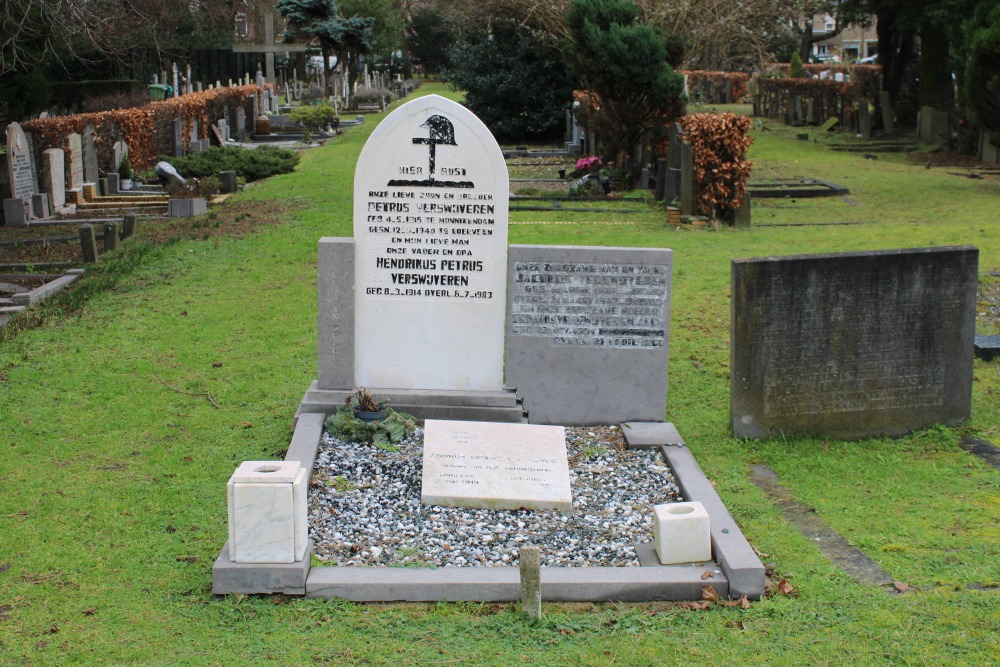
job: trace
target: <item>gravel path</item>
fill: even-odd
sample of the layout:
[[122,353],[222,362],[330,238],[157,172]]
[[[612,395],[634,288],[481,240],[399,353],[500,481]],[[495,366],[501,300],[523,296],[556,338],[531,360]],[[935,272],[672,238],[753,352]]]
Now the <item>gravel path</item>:
[[324,435],[316,462],[310,496],[310,535],[320,560],[340,566],[500,566],[516,564],[519,546],[529,543],[540,547],[544,566],[638,566],[635,544],[652,541],[652,506],[680,500],[675,479],[657,451],[629,451],[617,427],[567,428],[567,440],[574,508],[571,514],[552,510],[491,510],[420,505],[423,429],[392,452],[364,444],[344,442]]

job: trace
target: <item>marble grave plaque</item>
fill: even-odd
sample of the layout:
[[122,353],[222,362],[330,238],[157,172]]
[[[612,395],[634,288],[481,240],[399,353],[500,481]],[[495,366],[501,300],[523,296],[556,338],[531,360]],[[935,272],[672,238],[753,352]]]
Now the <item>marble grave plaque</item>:
[[564,427],[503,423],[433,420],[425,420],[421,503],[428,505],[497,509],[572,510],[572,497]]

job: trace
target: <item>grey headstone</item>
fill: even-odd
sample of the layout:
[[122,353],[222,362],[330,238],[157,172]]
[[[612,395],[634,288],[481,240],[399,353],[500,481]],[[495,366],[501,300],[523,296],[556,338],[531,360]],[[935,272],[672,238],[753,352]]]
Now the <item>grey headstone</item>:
[[64,151],[59,148],[51,148],[43,151],[42,162],[43,162],[42,173],[43,187],[49,195],[51,208],[54,211],[65,206],[65,174]]
[[870,140],[872,135],[872,122],[870,110],[867,99],[862,99],[859,104],[858,108],[857,125],[858,132],[864,140]]
[[751,210],[752,206],[751,199],[751,193],[747,190],[744,194],[741,205],[735,210],[733,224],[737,228],[751,228]]
[[880,91],[880,107],[884,132],[891,132],[893,129],[893,112],[891,98],[888,91]]
[[30,198],[26,199],[22,198],[8,198],[4,200],[4,210],[5,224],[10,227],[16,227],[25,226],[29,223],[31,215],[31,209]]
[[939,423],[952,425],[970,416],[978,256],[976,247],[953,247],[744,259],[732,261],[730,421],[736,437],[762,438],[803,433],[849,439],[898,435]]
[[237,171],[225,171],[223,172],[219,172],[218,176],[220,181],[220,189],[222,193],[233,193],[237,191],[238,187]]
[[680,197],[682,215],[694,215],[698,213],[697,194],[697,177],[694,164],[694,152],[686,142],[681,142],[679,151],[681,159],[680,172]]
[[32,164],[32,154],[24,133],[19,124],[15,122],[9,125],[7,131],[7,162],[10,188],[13,199],[30,198],[37,190]]
[[49,203],[47,194],[37,193],[32,195],[31,202],[33,217],[40,218],[46,218],[50,217]]
[[98,183],[99,175],[98,159],[94,136],[94,128],[91,126],[86,126],[83,136],[84,181],[88,183]]
[[70,156],[70,181],[69,188],[74,190],[81,188],[84,181],[84,177],[82,139],[81,135],[77,133],[71,133],[67,139],[68,149]]
[[238,141],[245,142],[247,138],[246,125],[246,110],[242,107],[237,107],[235,111],[235,121]]
[[677,123],[673,123],[668,130],[668,167],[664,195],[664,200],[669,203],[680,199],[681,190],[682,142],[683,128]]
[[32,182],[36,193],[40,191],[40,184],[41,184],[37,167],[38,157],[34,149],[33,135],[29,132],[25,132],[25,138],[27,142],[30,160],[32,178]]
[[183,120],[177,117],[174,121],[174,152],[173,150],[174,157],[182,157],[184,153],[183,140]]
[[666,403],[672,254],[670,249],[646,249],[511,245],[508,266],[508,306],[506,348],[506,385],[517,388],[532,423],[574,425],[606,424],[621,421],[662,421]]

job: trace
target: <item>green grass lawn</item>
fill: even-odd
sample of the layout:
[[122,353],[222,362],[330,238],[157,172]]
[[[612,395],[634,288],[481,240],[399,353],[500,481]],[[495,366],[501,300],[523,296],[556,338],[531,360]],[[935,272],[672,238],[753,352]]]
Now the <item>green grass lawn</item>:
[[[110,268],[92,271],[75,295],[48,304],[42,324],[0,342],[0,664],[660,665],[682,660],[722,665],[741,659],[759,664],[992,664],[1000,653],[1000,474],[957,446],[964,433],[1000,443],[1000,365],[975,361],[972,419],[957,428],[934,428],[899,439],[849,443],[814,439],[740,441],[728,430],[729,264],[733,257],[965,244],[980,248],[980,272],[1000,270],[1000,235],[995,219],[1000,184],[956,176],[893,156],[872,160],[794,139],[794,131],[777,125],[757,131],[752,153],[758,176],[819,178],[850,187],[846,198],[758,203],[751,231],[672,230],[661,208],[625,216],[537,212],[511,214],[510,243],[669,247],[675,251],[667,419],[674,422],[763,560],[797,589],[797,596],[774,596],[750,606],[691,611],[674,604],[544,605],[545,619],[533,625],[509,605],[469,604],[366,605],[285,598],[210,595],[210,568],[227,535],[225,483],[240,461],[281,457],[290,437],[293,411],[316,373],[316,244],[321,236],[350,236],[354,161],[379,117],[369,116],[364,125],[305,155],[295,173],[254,184],[238,199],[287,202],[287,221],[241,240],[178,241],[152,250],[128,241]],[[910,590],[896,594],[856,583],[833,567],[748,478],[753,463],[770,464],[788,489]],[[860,222],[850,226],[783,226],[824,222]],[[455,94],[428,84],[419,93]]]

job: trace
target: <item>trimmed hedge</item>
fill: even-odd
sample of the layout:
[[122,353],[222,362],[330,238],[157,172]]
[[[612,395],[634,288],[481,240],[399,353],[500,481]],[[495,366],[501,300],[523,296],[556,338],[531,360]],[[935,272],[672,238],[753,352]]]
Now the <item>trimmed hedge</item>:
[[697,200],[699,210],[712,212],[715,217],[727,221],[731,220],[736,209],[742,204],[753,164],[745,157],[752,140],[748,133],[753,125],[750,117],[730,113],[685,115],[679,121],[684,130],[684,141],[690,145],[693,151],[697,183]]
[[251,150],[230,146],[212,148],[180,158],[161,156],[161,160],[169,162],[185,178],[194,177],[198,178],[213,177],[222,171],[235,171],[249,182],[292,171],[299,161],[299,155],[293,150],[271,146],[264,146]]

